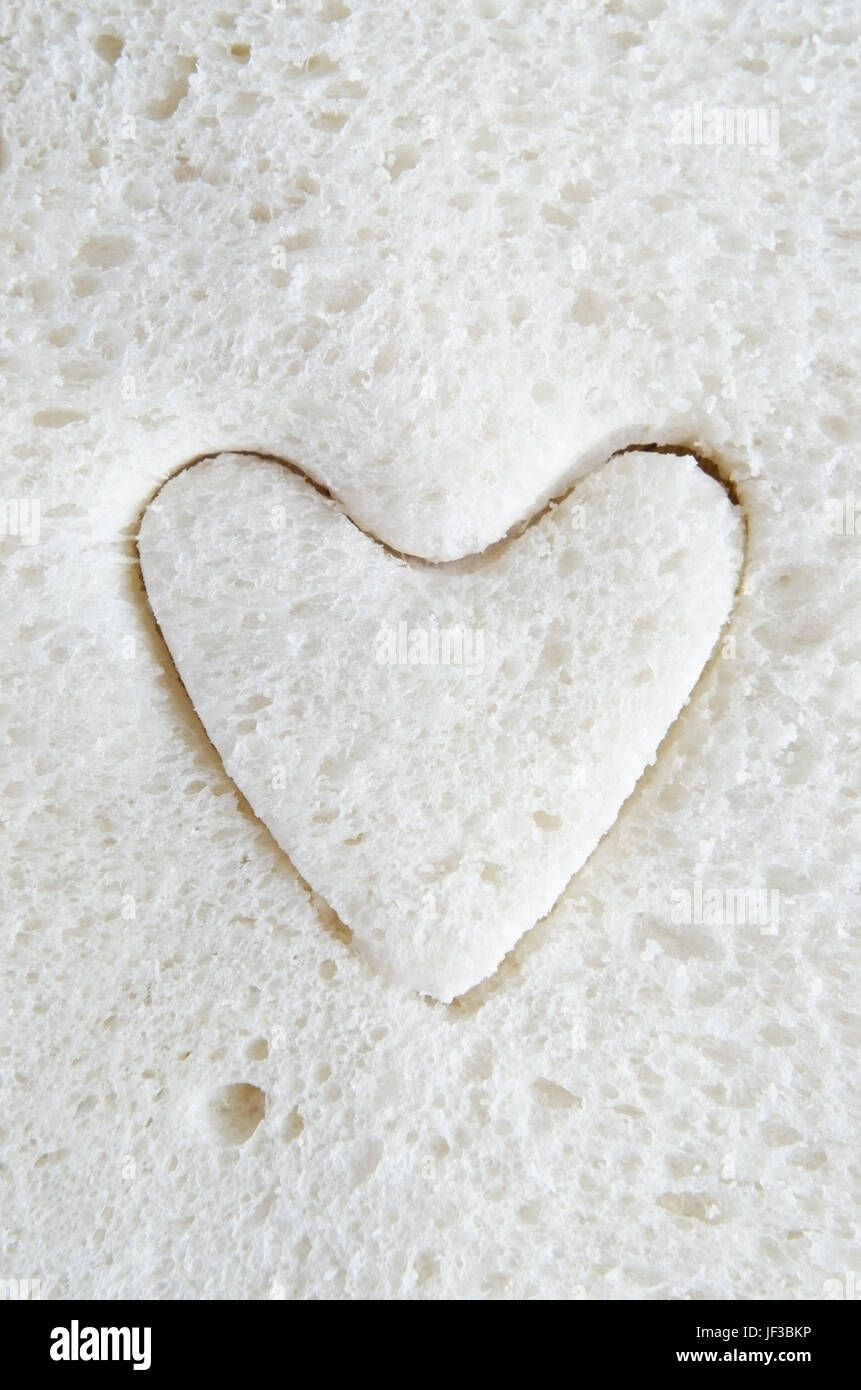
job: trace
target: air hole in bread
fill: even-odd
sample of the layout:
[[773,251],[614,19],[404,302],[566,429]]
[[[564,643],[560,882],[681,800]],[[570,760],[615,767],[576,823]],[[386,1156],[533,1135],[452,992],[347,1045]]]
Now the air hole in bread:
[[220,1147],[239,1147],[246,1143],[258,1128],[266,1113],[266,1095],[260,1088],[248,1082],[239,1082],[225,1085],[211,1092],[201,1103],[200,1116],[203,1128],[212,1140]]

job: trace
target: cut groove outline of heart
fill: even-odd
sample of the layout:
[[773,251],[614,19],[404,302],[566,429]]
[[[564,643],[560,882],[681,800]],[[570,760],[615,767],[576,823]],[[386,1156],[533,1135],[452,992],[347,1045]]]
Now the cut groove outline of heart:
[[[697,688],[709,672],[720,642],[733,619],[738,595],[742,588],[748,559],[748,526],[737,487],[713,459],[684,444],[665,444],[628,445],[585,474],[478,554],[451,561],[433,561],[396,550],[379,537],[358,525],[335,496],[292,461],[256,451],[216,450],[196,457],[172,472],[154,492],[142,512],[136,538],[136,549],[146,607],[180,684],[203,731],[238,792],[243,809],[273,837],[308,890],[320,900],[336,924],[336,931],[342,940],[352,938],[352,929],[330,900],[330,894],[316,884],[304,865],[298,865],[282,834],[276,834],[269,822],[272,817],[258,811],[211,734],[183,674],[183,662],[177,660],[159,619],[158,600],[154,603],[145,575],[145,562],[141,552],[141,534],[149,509],[169,483],[199,464],[239,456],[267,464],[276,464],[334,507],[360,537],[411,568],[443,574],[456,571],[467,561],[481,566],[490,565],[545,517],[618,460],[629,454],[663,454],[694,460],[701,471],[720,484],[733,506],[733,512],[740,523],[741,553],[735,573],[735,591],[724,622],[715,634],[708,657],[697,667],[697,674],[666,725],[655,752],[639,771],[631,790],[620,800],[610,821],[585,857],[578,861],[545,909],[518,932],[494,969],[479,977],[476,982],[442,1000],[451,1007],[468,1008],[472,1001],[483,1002],[505,972],[505,963],[515,951],[528,950],[528,938],[533,928],[552,913],[557,903],[617,821],[624,806],[634,794],[673,731],[684,707],[696,696]],[[443,997],[434,988],[423,992],[437,1000]],[[419,987],[414,981],[407,981],[413,989]]]

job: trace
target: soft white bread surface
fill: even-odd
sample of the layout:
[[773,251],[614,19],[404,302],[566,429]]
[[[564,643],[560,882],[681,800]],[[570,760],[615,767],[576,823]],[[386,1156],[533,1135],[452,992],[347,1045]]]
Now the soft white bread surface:
[[138,544],[147,596],[190,698],[230,776],[305,878],[353,932],[363,953],[404,984],[447,1002],[489,976],[520,936],[546,914],[611,824],[685,701],[730,614],[742,559],[742,524],[722,487],[688,458],[630,452],[615,458],[529,528],[477,564],[411,565],[360,532],[336,505],[279,463],[235,455],[199,462],[167,483],[145,513]]
[[[55,4],[24,0],[1,27],[0,182],[7,233],[0,269],[4,417],[0,735],[4,748],[0,1075],[0,1279],[40,1279],[43,1297],[818,1298],[858,1281],[857,977],[861,533],[858,390],[859,12],[856,0],[763,5],[757,0],[374,4],[369,1]],[[724,656],[711,662],[635,794],[548,917],[524,936],[489,981],[450,1005],[426,1000],[366,962],[239,795],[192,709],[147,608],[134,541],[147,501],[177,468],[200,455],[249,449],[293,460],[336,495],[361,528],[399,550],[447,561],[481,550],[619,447],[658,441],[698,450],[734,477],[748,525],[748,557]],[[711,112],[754,111],[756,143],[705,142]],[[628,562],[641,558],[639,510],[625,515]],[[764,921],[736,907],[766,892]],[[684,486],[677,459],[652,464]]]

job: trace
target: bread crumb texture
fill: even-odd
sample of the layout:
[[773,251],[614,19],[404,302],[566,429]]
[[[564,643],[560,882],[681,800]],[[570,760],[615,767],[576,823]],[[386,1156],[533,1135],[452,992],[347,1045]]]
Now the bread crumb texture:
[[[4,673],[0,717],[5,750],[0,1153],[1,1279],[40,1279],[43,1297],[409,1298],[817,1298],[858,1268],[857,1018],[859,583],[858,363],[858,6],[846,0],[787,8],[752,3],[474,4],[269,3],[45,5],[23,0],[1,51],[0,184],[11,227],[2,263]],[[134,541],[145,504],[169,474],[199,454],[251,450],[291,458],[334,493],[358,524],[396,549],[441,561],[479,552],[618,447],[658,440],[714,456],[739,489],[750,546],[727,649],[710,664],[655,766],[551,914],[507,955],[496,975],[449,1004],[429,1002],[370,966],[333,911],[299,877],[227,775],[191,708],[145,605]],[[778,141],[696,143],[695,107],[780,113]],[[657,499],[625,515],[628,566],[640,564],[639,526],[659,524]],[[400,773],[402,806],[425,771],[418,745]],[[535,835],[554,836],[555,807],[534,799]]]

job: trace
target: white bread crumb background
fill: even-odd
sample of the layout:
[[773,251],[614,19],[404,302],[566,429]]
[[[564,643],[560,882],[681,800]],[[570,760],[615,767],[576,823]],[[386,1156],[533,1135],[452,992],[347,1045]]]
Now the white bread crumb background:
[[[617,4],[318,5],[44,6],[16,5],[5,43],[0,168],[9,250],[3,260],[5,410],[3,584],[4,872],[0,1190],[3,1278],[40,1278],[43,1297],[814,1298],[858,1268],[857,1010],[859,593],[857,88],[860,20],[854,3],[801,6]],[[430,1003],[368,967],[243,802],[190,709],[143,600],[134,540],[145,503],[169,474],[200,453],[251,449],[296,459],[373,536],[429,559],[455,559],[485,546],[619,446],[650,442],[685,444],[733,473],[749,527],[748,565],[732,623],[734,654],[711,664],[647,778],[550,916],[526,936],[490,982],[454,1004]],[[779,141],[751,146],[675,143],[693,108],[779,112]],[[735,920],[737,895],[762,891],[780,908],[761,923]]]

